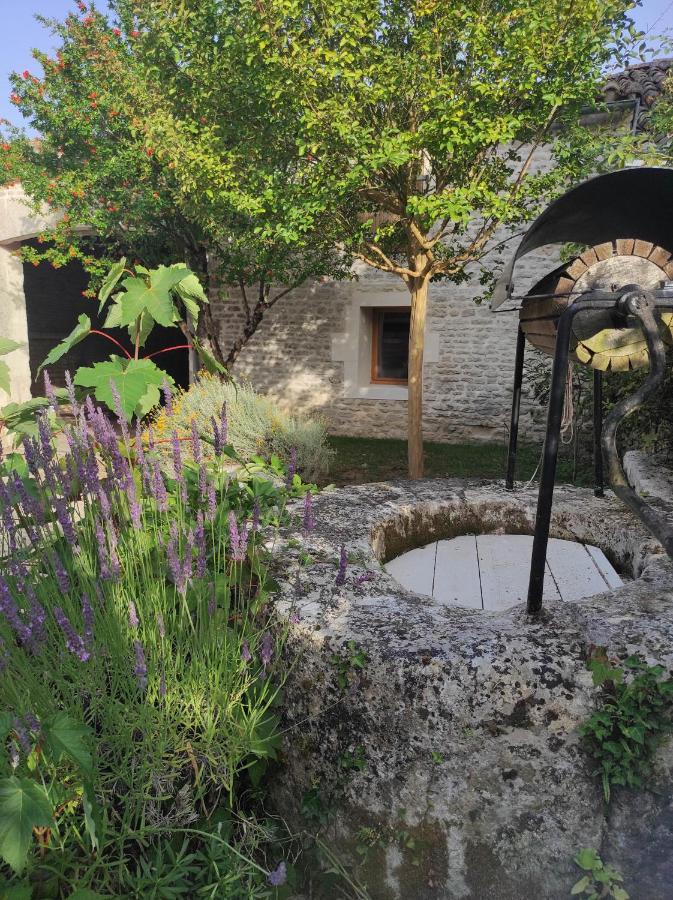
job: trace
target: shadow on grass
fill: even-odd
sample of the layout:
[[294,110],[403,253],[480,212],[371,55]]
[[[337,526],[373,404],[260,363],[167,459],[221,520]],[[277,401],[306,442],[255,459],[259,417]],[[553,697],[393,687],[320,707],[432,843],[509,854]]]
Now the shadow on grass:
[[[330,436],[329,442],[335,456],[326,482],[342,485],[402,479],[407,477],[407,444],[404,440]],[[507,447],[503,444],[450,444],[426,442],[424,446],[425,460],[425,478],[448,477],[503,480],[506,466]],[[521,481],[530,480],[541,459],[541,446],[523,446],[519,448],[516,479]],[[557,470],[557,482],[572,482],[573,464],[570,458],[560,457]],[[591,468],[584,463],[579,467],[575,484],[586,485],[591,484]]]

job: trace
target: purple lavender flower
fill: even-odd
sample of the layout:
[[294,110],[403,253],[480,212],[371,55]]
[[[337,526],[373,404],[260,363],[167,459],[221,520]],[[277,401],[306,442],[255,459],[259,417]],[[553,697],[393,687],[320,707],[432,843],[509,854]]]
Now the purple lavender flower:
[[266,669],[272,659],[274,648],[274,643],[273,638],[270,632],[266,631],[262,637],[260,648],[260,656],[264,669]]
[[30,618],[29,622],[30,638],[28,644],[29,649],[33,654],[37,654],[46,639],[46,631],[45,627],[46,619],[46,613],[43,607],[38,600],[33,589],[30,585],[26,585],[26,592],[29,598],[30,604]]
[[91,604],[87,595],[83,593],[82,598],[83,633],[83,642],[90,652],[93,650],[94,630],[94,613]]
[[57,519],[61,527],[64,536],[70,547],[74,550],[77,546],[77,540],[71,516],[64,499],[60,497],[53,497],[53,503],[56,513]]
[[154,460],[152,469],[153,481],[153,495],[160,512],[165,512],[168,507],[168,499],[165,485],[158,461]]
[[13,599],[7,582],[0,575],[0,613],[2,613],[13,630],[21,644],[26,645],[30,642],[31,636],[31,630],[23,621],[20,616],[18,609]]
[[246,664],[252,660],[252,655],[249,647],[248,640],[244,639],[241,645],[241,658]]
[[43,411],[37,414],[38,431],[41,454],[45,463],[50,463],[54,456],[54,449],[52,441],[52,435],[46,413]]
[[95,530],[98,558],[99,558],[100,572],[101,579],[106,580],[110,579],[112,575],[109,563],[109,555],[107,549],[107,543],[105,534],[100,520],[96,517],[95,524]]
[[288,466],[286,481],[286,487],[288,490],[292,487],[294,476],[296,472],[297,456],[297,450],[293,446],[290,453],[290,460]]
[[32,745],[26,729],[24,725],[18,717],[14,719],[13,726],[13,730],[19,745],[26,756],[29,755],[32,749]]
[[134,528],[140,529],[141,525],[141,509],[138,500],[135,482],[133,475],[129,470],[126,486],[126,492],[131,520]]
[[206,552],[207,554],[203,513],[199,510],[197,517],[197,522],[194,535],[194,540],[197,551],[196,574],[196,578],[203,578],[206,573]]
[[297,612],[294,612],[290,615],[288,620],[290,624],[297,624],[302,620]]
[[200,461],[198,474],[199,492],[199,496],[202,501],[207,500],[208,485],[206,465]]
[[139,627],[139,621],[138,617],[135,603],[133,601],[129,601],[128,606],[128,617],[129,625],[132,630],[137,631]]
[[171,434],[171,438],[174,475],[179,484],[183,485],[183,479],[182,460],[179,437],[177,433],[174,429]]
[[159,636],[162,640],[165,639],[166,635],[165,625],[163,617],[161,613],[157,613],[156,619],[157,621],[157,627]]
[[167,545],[167,556],[170,574],[175,585],[179,593],[184,596],[186,592],[188,582],[192,575],[192,562],[193,536],[191,533],[187,535],[184,559],[180,559],[178,550],[179,538],[176,524],[172,523],[170,532],[170,536]]
[[29,471],[33,478],[38,479],[41,461],[41,457],[37,443],[30,437],[26,437],[23,442],[23,446],[24,454]]
[[76,656],[80,661],[84,662],[88,661],[90,654],[86,648],[83,639],[76,631],[60,606],[54,607],[54,616],[64,635],[67,649]]
[[53,553],[52,558],[52,563],[61,594],[68,594],[70,590],[70,582],[69,577],[64,567],[60,558],[57,553]]
[[221,434],[220,429],[214,416],[211,416],[211,426],[213,434],[214,444],[214,453],[217,458],[222,455],[224,446]]
[[147,686],[147,668],[144,650],[140,641],[136,639],[134,642],[135,666],[133,671],[141,690],[145,690]]
[[358,585],[371,581],[376,577],[376,573],[372,571],[366,571],[359,575],[355,580],[356,585]]
[[30,712],[24,715],[24,720],[28,728],[31,733],[36,735],[40,734],[41,730],[41,726],[39,721],[34,714]]
[[128,429],[126,416],[124,412],[121,399],[117,385],[114,379],[110,379],[109,382],[110,390],[113,400],[113,405],[124,440],[125,444],[128,444]]
[[66,368],[65,375],[65,381],[69,399],[71,406],[72,413],[76,418],[79,413],[79,406],[76,399],[75,389],[70,372]]
[[285,862],[281,861],[276,868],[268,873],[267,879],[268,885],[276,887],[281,886],[285,884],[287,880],[287,871]]
[[209,482],[207,489],[207,519],[210,523],[215,519],[217,502],[215,489],[212,483]]
[[234,513],[230,510],[229,515],[229,532],[231,552],[231,559],[236,562],[245,560],[248,538],[248,532],[245,527],[239,530],[236,518]]
[[44,380],[45,394],[49,402],[50,407],[55,411],[57,410],[58,403],[50,377],[47,369],[45,369],[43,375]]
[[346,573],[348,561],[348,557],[346,549],[344,545],[341,545],[340,552],[340,558],[338,572],[336,578],[336,585],[340,586],[344,585],[346,578]]
[[315,529],[315,517],[313,512],[312,495],[310,490],[305,494],[304,504],[302,530],[304,535],[307,536]]
[[169,418],[173,416],[173,397],[170,385],[167,379],[165,379],[162,384],[161,388],[164,398],[166,414]]

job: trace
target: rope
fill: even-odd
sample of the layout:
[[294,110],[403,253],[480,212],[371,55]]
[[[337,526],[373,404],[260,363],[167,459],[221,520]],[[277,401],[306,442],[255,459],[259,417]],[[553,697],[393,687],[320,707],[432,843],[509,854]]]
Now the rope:
[[569,361],[565,387],[564,404],[561,425],[561,437],[562,443],[566,445],[572,442],[574,435],[574,401],[573,382],[574,374],[572,362]]

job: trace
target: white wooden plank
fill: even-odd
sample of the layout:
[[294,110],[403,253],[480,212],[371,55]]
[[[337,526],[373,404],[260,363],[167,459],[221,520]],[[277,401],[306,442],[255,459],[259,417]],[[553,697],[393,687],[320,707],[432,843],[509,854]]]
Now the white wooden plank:
[[466,535],[449,540],[439,541],[437,545],[433,597],[440,604],[482,609],[482,597],[478,566],[476,536]]
[[[525,602],[527,595],[532,547],[532,537],[523,535],[480,535],[476,538],[484,609],[494,611],[505,610],[517,604]],[[550,571],[547,566],[545,576],[543,598],[547,600],[560,598]]]
[[586,545],[586,549],[600,573],[607,583],[608,587],[612,589],[623,586],[623,581],[613,567],[601,549],[591,545]]
[[401,584],[408,589],[431,597],[433,584],[436,549],[436,542],[407,552],[385,564],[386,571]]
[[556,539],[549,539],[547,551],[547,563],[550,568],[562,599],[566,601],[575,601],[595,594],[602,593],[609,589],[609,584],[603,576],[585,546],[579,543]]

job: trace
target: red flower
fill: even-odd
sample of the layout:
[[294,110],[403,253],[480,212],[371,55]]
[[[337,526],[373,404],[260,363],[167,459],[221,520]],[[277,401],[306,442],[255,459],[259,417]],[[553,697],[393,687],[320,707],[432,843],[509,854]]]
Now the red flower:
[[77,0],[77,5],[79,9],[82,13],[87,11],[87,7],[83,0]]
[[154,151],[153,148],[149,147],[145,149],[145,151],[148,156],[148,157],[152,157],[154,155]]
[[30,73],[28,70],[24,70],[22,74],[23,79],[26,80],[30,77]]
[[133,38],[137,38],[138,37],[140,33],[138,30],[135,29],[130,32],[130,36]]
[[95,91],[93,91],[88,94],[88,98],[94,100],[92,99],[96,99],[98,97],[98,93]]
[[9,151],[10,149],[10,144],[8,143],[3,143],[2,146],[2,150],[5,151]]
[[12,103],[16,104],[20,104],[21,102],[21,97],[17,94],[14,92],[10,95],[10,99]]
[[121,30],[118,28],[116,27],[112,29],[113,34],[117,37],[120,37],[121,35]]
[[85,26],[89,26],[93,24],[95,20],[93,16],[89,15],[83,19],[83,23]]

